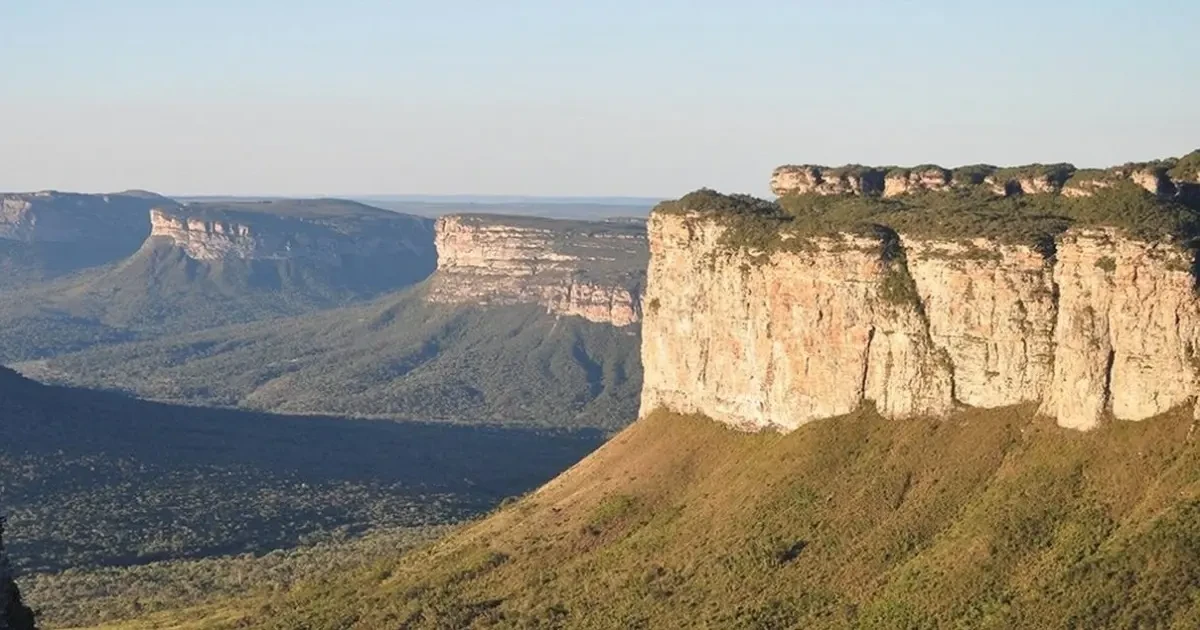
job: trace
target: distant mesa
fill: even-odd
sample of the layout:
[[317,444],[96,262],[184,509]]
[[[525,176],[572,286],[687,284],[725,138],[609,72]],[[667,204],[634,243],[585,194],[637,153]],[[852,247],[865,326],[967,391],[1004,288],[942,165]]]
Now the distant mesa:
[[156,208],[150,212],[151,237],[181,247],[193,260],[212,261],[230,259],[253,260],[305,259],[335,264],[345,256],[368,257],[406,253],[419,257],[433,258],[432,220],[426,218],[392,212],[349,201],[321,199],[215,203],[190,203],[183,206]]
[[114,240],[143,240],[149,232],[147,213],[151,207],[175,207],[175,203],[167,198],[143,191],[108,194],[87,194],[42,191],[33,193],[0,194],[0,239],[21,242],[73,243],[102,242]]
[[573,221],[512,216],[463,214],[443,217],[437,223],[438,271],[431,282],[429,298],[436,303],[499,305],[529,303],[542,304],[550,313],[579,316],[591,321],[628,327],[641,319],[641,298],[648,256],[645,223],[639,220]]

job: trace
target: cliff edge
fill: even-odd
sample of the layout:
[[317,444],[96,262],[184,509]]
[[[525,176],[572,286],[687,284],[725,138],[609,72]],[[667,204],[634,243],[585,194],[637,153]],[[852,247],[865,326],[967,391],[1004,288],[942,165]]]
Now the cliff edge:
[[583,317],[589,321],[609,323],[619,327],[632,325],[641,319],[641,296],[648,253],[644,223],[635,220],[571,221],[510,216],[465,214],[442,217],[435,226],[438,268],[431,283],[429,297],[432,302],[455,304],[540,304],[553,314]]
[[1124,420],[1142,420],[1194,401],[1200,392],[1200,312],[1192,240],[1200,231],[1199,213],[1181,197],[1189,187],[1173,183],[1170,195],[1115,176],[1081,196],[1061,187],[1045,193],[997,195],[983,178],[971,186],[932,188],[887,197],[882,186],[851,185],[841,192],[788,190],[778,203],[701,191],[656,208],[649,221],[650,255],[644,324],[642,416],[660,407],[684,413],[702,413],[738,427],[793,429],[812,420],[847,414],[868,401],[887,417],[941,416],[960,406],[988,408],[1035,402],[1063,426],[1089,430],[1108,415]]
[[365,257],[390,256],[400,254],[432,258],[431,221],[425,218],[385,211],[349,201],[315,199],[220,203],[201,203],[172,208],[155,208],[150,215],[151,239],[169,243],[181,248],[190,258],[200,261],[239,260],[278,260],[301,259],[336,264],[346,256]]

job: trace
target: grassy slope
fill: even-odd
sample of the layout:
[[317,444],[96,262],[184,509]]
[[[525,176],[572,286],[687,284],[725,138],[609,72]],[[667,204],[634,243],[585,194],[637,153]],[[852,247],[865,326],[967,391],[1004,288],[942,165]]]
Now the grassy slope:
[[579,465],[524,500],[419,552],[351,576],[337,575],[276,600],[257,599],[175,616],[197,628],[436,628],[481,627],[659,628],[668,627],[743,628],[1196,628],[1200,622],[1200,465],[1190,415],[1181,412],[1143,423],[1114,423],[1087,434],[1060,429],[1025,408],[966,412],[947,421],[886,421],[869,412],[812,424],[786,436],[739,434],[704,419],[660,414],[636,423]]
[[639,337],[636,327],[620,329],[574,317],[557,318],[538,306],[475,308],[428,304],[419,289],[369,305],[244,326],[218,329],[148,342],[102,348],[23,367],[45,379],[64,373],[70,383],[92,387],[129,389],[144,397],[289,412],[384,415],[421,419],[618,428],[635,417],[640,376]]

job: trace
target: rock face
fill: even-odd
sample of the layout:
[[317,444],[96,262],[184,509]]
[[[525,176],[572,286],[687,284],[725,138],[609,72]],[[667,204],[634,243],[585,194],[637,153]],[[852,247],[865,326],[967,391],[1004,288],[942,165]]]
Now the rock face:
[[487,215],[451,215],[439,219],[436,226],[437,270],[430,284],[429,298],[434,302],[458,304],[539,304],[554,314],[579,316],[589,320],[626,327],[639,321],[647,255],[645,226],[637,221],[588,222]]
[[959,405],[996,407],[1036,401],[1063,426],[1085,429],[1096,426],[1107,412],[1124,421],[1145,419],[1192,400],[1199,393],[1200,315],[1189,253],[1174,243],[1125,240],[1111,230],[1072,229],[1059,238],[1055,254],[978,239],[966,242],[919,239],[901,235],[808,237],[808,246],[765,254],[721,243],[727,224],[706,214],[654,212],[649,222],[650,258],[643,327],[643,415],[661,406],[685,413],[699,412],[738,427],[791,429],[810,421],[847,413],[870,401],[886,416],[942,415]]
[[158,196],[125,194],[97,195],[45,191],[43,192],[0,195],[0,239],[29,243],[74,243],[107,242],[113,239],[144,239],[149,230],[146,212],[155,204],[166,206],[173,205],[171,201]]
[[1132,163],[1106,169],[1080,170],[1070,164],[1036,164],[1004,169],[982,165],[951,170],[935,165],[926,165],[909,168],[850,165],[835,167],[815,165],[790,165],[778,167],[771,175],[771,190],[776,195],[877,195],[887,198],[928,191],[941,191],[953,188],[979,187],[997,196],[1055,194],[1061,192],[1072,197],[1090,196],[1099,190],[1111,187],[1117,181],[1128,180],[1161,198],[1200,199],[1200,150],[1179,158],[1154,162]]
[[1056,321],[1054,373],[1041,408],[1065,426],[1089,429],[1107,408],[1116,418],[1136,420],[1156,415],[1188,401],[1197,395],[1197,358],[1200,353],[1200,310],[1190,269],[1192,254],[1167,243],[1147,243],[1125,240],[1110,230],[1091,230],[1066,234],[1060,241],[1053,277],[1059,293],[1059,308]]
[[301,213],[293,211],[296,205],[307,203],[295,200],[288,209],[280,212],[266,204],[226,204],[218,206],[195,204],[173,209],[153,209],[150,214],[151,238],[178,246],[191,258],[200,261],[216,261],[230,259],[253,260],[281,260],[300,259],[329,264],[338,264],[345,256],[374,257],[410,253],[418,256],[432,254],[431,220],[379,210],[340,214],[316,212]]
[[772,174],[771,189],[777,195],[792,193],[800,194],[811,193],[824,195],[847,194],[877,194],[884,191],[885,183],[885,170],[851,165],[836,168],[814,165],[790,165],[778,167]]
[[952,186],[952,173],[946,169],[935,166],[928,166],[911,169],[897,169],[886,174],[884,182],[883,197],[892,197],[922,191],[940,191],[948,189]]
[[29,287],[86,269],[110,264],[123,259],[138,251],[150,232],[149,212],[152,207],[173,207],[175,202],[157,195],[133,191],[113,194],[81,194],[46,191],[35,193],[0,194],[0,292]]
[[47,191],[31,193],[3,194],[0,198],[0,239],[24,242],[75,242],[106,241],[115,237],[122,238],[131,233],[138,239],[144,239],[150,225],[146,220],[146,213],[154,204],[167,205],[174,204],[168,199],[155,196],[133,196],[129,194],[84,194]]

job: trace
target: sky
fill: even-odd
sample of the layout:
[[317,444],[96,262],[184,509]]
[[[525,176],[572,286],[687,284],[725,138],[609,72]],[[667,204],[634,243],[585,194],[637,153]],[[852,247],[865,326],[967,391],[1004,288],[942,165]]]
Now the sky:
[[167,194],[296,195],[473,194],[675,197],[699,187],[766,195],[770,169],[782,163],[944,164],[1058,162],[1098,166],[1186,153],[1200,147],[1200,5],[1196,0],[823,1],[743,0],[442,0],[205,0],[0,0],[0,190],[113,191],[137,187]]

